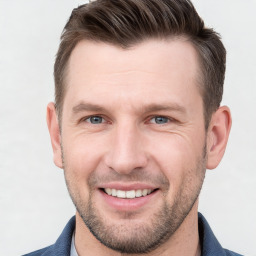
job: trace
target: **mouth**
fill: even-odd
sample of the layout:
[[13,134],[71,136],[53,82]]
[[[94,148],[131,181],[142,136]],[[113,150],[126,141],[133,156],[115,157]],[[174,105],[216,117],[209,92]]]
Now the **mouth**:
[[133,213],[147,209],[151,207],[155,204],[156,200],[161,198],[160,188],[144,184],[115,184],[105,184],[98,188],[100,193],[98,193],[99,197],[98,201],[102,207],[104,207],[106,213],[108,208],[113,214],[112,209],[116,213],[121,213],[128,212]]
[[108,188],[101,188],[101,190],[105,193],[110,196],[119,198],[124,199],[131,199],[144,197],[149,195],[157,191],[159,189],[141,189],[131,190],[127,191],[123,190]]

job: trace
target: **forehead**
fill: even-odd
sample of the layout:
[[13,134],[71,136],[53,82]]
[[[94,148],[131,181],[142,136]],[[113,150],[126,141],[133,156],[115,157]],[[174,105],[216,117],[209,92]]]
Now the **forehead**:
[[[83,71],[87,70],[88,72],[92,69],[96,68],[103,72],[122,71],[126,71],[131,68],[139,70],[146,69],[153,71],[154,70],[160,72],[159,65],[160,64],[161,68],[166,67],[162,71],[171,70],[173,67],[182,69],[188,71],[197,72],[199,68],[198,63],[198,55],[193,45],[185,38],[178,37],[180,38],[173,38],[160,40],[154,39],[156,40],[151,39],[135,45],[127,49],[122,48],[114,45],[101,42],[83,40],[78,43],[72,52],[69,61],[69,70]],[[182,67],[185,63],[187,67]]]
[[128,49],[123,49],[109,44],[87,41],[82,41],[77,44],[71,55],[68,65],[68,70],[66,82],[67,86],[66,97],[71,95],[72,99],[80,100],[96,96],[105,95],[121,97],[122,95],[126,100],[130,97],[141,97],[142,95],[153,96],[157,99],[166,94],[184,94],[184,96],[192,91],[199,94],[199,66],[197,53],[192,44],[184,39],[171,39],[169,40],[149,40],[134,46]]

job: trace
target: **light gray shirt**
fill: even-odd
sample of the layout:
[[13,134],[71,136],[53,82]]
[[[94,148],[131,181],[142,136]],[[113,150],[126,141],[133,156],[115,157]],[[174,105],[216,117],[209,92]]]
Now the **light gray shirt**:
[[73,232],[72,240],[71,243],[70,256],[78,256],[75,246],[75,232]]

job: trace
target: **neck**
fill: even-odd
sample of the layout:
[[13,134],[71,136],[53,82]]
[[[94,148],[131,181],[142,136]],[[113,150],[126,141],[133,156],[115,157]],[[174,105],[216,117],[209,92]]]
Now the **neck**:
[[[197,201],[183,222],[170,239],[155,250],[149,253],[145,254],[141,254],[138,256],[156,256],[154,255],[163,256],[171,255],[180,256],[200,256],[201,254],[199,235],[198,228],[198,216],[197,209],[198,203]],[[82,219],[77,212],[76,217],[75,246],[79,256],[99,256],[103,255],[108,256],[128,256],[131,254],[123,254],[119,252],[114,251],[108,248],[102,244],[93,236],[84,223]],[[136,254],[132,254],[132,256],[137,256]]]

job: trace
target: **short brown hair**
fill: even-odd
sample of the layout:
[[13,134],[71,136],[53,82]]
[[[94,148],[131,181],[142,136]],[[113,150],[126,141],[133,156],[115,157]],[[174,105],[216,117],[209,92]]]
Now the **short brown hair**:
[[224,78],[225,76],[226,51],[220,39],[220,36],[210,28],[206,28],[202,19],[200,18],[193,5],[189,0],[97,0],[91,3],[82,5],[73,10],[70,18],[65,27],[61,36],[61,41],[54,66],[55,88],[55,102],[57,111],[59,116],[61,115],[64,96],[65,96],[65,78],[68,61],[72,51],[79,41],[84,39],[99,42],[104,42],[118,46],[126,49],[147,39],[155,38],[164,39],[181,36],[187,38],[194,46],[198,54],[201,70],[202,89],[201,89],[204,106],[205,123],[207,128],[212,114],[219,106],[222,99]]

